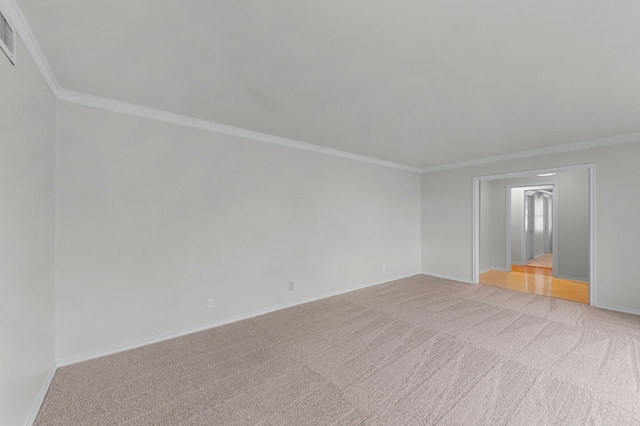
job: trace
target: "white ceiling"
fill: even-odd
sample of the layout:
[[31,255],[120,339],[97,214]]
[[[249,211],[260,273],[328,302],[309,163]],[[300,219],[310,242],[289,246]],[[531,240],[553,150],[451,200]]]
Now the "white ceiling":
[[632,133],[640,132],[640,2],[636,0],[486,0],[395,0],[227,0],[17,0],[59,85],[66,89],[417,167],[428,167]]

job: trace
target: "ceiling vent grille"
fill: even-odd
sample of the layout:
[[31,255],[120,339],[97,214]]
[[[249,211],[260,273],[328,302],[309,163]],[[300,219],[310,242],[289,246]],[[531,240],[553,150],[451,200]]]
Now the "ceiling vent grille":
[[0,10],[0,47],[5,53],[11,62],[15,65],[15,32],[13,28],[9,23],[4,16]]

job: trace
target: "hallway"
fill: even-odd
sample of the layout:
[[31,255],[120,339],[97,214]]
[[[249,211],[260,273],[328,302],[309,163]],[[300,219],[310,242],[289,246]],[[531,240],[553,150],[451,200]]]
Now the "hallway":
[[527,267],[543,268],[552,269],[553,267],[553,253],[546,253],[532,260],[526,262]]

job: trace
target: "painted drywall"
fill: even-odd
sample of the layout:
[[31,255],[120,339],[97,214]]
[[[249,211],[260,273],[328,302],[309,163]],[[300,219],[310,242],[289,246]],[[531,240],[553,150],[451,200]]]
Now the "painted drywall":
[[20,41],[17,41],[17,63],[14,67],[4,55],[0,54],[0,185],[0,296],[0,425],[25,424],[55,362],[54,341],[54,101],[53,96]]
[[493,186],[491,181],[484,181],[480,183],[480,197],[481,201],[480,206],[480,254],[479,258],[480,262],[480,271],[485,272],[494,268],[494,262],[492,256],[493,251],[491,246],[493,235],[492,223],[494,220],[493,215],[495,210],[492,202],[493,194],[492,190]]
[[[510,240],[511,264],[524,265],[526,261],[522,252],[522,235],[524,200],[524,187],[511,188],[510,219]],[[493,241],[492,250],[501,254],[503,245],[499,243],[500,235],[495,235]],[[507,267],[505,258],[497,265],[501,265]]]
[[[56,297],[57,319],[57,356],[62,361],[87,354],[227,320],[255,312],[358,287],[419,273],[420,230],[420,174],[173,125],[71,104],[58,103],[56,120],[57,198],[57,280]],[[206,309],[206,298],[214,298],[214,309]],[[294,282],[295,291],[289,291],[289,282]]]
[[583,164],[595,164],[595,251],[595,273],[596,291],[593,302],[597,306],[631,312],[640,313],[640,289],[634,268],[637,243],[640,239],[640,229],[636,224],[640,200],[633,185],[640,180],[640,170],[637,166],[637,160],[640,156],[640,142],[629,143],[503,162],[422,174],[422,242],[421,263],[423,272],[470,282],[472,278],[472,223],[473,217],[472,182],[474,177]]
[[571,173],[563,173],[558,180],[558,196],[553,199],[556,203],[554,207],[558,209],[558,224],[553,230],[558,234],[556,251],[558,269],[555,275],[559,277],[587,281],[589,280],[589,203],[588,170],[582,170]]
[[[535,176],[518,178],[498,179],[481,183],[485,185],[490,184],[492,188],[491,197],[480,195],[481,213],[491,215],[491,233],[482,232],[482,228],[487,226],[481,218],[480,227],[481,251],[488,243],[492,255],[493,269],[505,270],[510,268],[506,263],[506,191],[509,186],[518,186],[511,189],[511,251],[512,263],[522,264],[521,241],[521,230],[523,226],[524,210],[524,185],[532,186],[548,184],[555,184],[554,197],[557,202],[555,206],[558,210],[558,246],[553,252],[558,258],[558,265],[555,276],[588,281],[589,277],[589,178],[587,169],[562,172],[550,177],[541,177]],[[544,253],[544,245],[542,231],[540,231],[535,246],[537,255]],[[537,209],[541,211],[543,202],[541,198],[537,198]],[[486,241],[487,234],[490,241]]]
[[486,226],[484,221],[480,223],[480,231],[484,236],[480,236],[481,245],[480,250],[488,250],[490,253],[484,255],[490,257],[492,264],[491,269],[498,270],[509,270],[510,266],[505,263],[506,252],[504,247],[507,242],[502,242],[502,247],[495,248],[500,237],[505,238],[506,233],[505,229],[507,224],[505,197],[504,192],[506,189],[500,185],[496,185],[495,181],[483,181],[482,184],[492,187],[491,197],[485,197],[481,193],[480,204],[485,206],[485,213],[490,216],[487,220],[492,231],[482,233],[482,227]]

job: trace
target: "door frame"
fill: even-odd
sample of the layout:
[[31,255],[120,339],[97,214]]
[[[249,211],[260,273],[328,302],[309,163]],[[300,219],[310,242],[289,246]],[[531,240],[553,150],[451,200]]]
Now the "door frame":
[[[479,176],[473,177],[472,186],[473,205],[472,212],[472,284],[479,284],[480,248],[480,185],[482,181],[516,178],[527,177],[537,177],[538,174],[551,173],[559,173],[578,170],[588,170],[589,196],[589,271],[589,305],[594,306],[597,300],[596,259],[596,239],[595,225],[596,221],[595,212],[595,181],[596,167],[594,163],[588,164],[540,169],[491,175]],[[554,249],[557,249],[557,244],[554,239]],[[554,216],[554,227],[558,224]],[[554,270],[557,266],[554,258]],[[510,256],[510,246],[507,254]],[[559,189],[556,185],[555,190]],[[554,212],[558,209],[554,208]],[[556,231],[553,235],[557,235]]]

